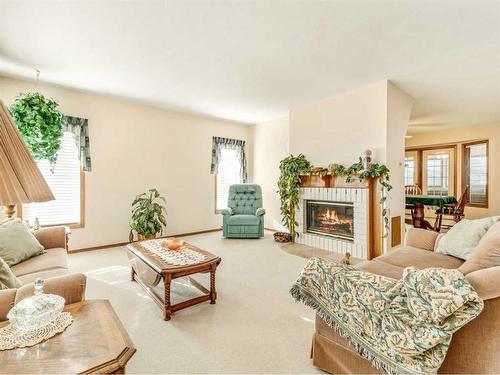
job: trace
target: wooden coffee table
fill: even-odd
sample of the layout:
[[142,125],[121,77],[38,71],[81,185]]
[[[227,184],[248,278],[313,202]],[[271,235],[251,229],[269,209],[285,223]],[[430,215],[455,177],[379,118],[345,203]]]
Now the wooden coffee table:
[[[31,347],[0,351],[0,373],[61,373],[83,374],[94,373],[124,373],[126,364],[136,351],[131,340],[108,300],[89,300],[65,306],[65,310],[72,314],[74,321],[65,331],[41,343]],[[7,325],[8,321],[0,323],[0,327]]]
[[[221,261],[220,257],[187,243],[186,246],[195,251],[205,255],[205,259],[199,263],[188,265],[174,265],[166,262],[142,246],[140,241],[127,245],[128,253],[131,264],[131,280],[138,282],[153,299],[162,308],[164,320],[170,320],[173,312],[210,300],[210,304],[216,304],[215,276],[217,267]],[[191,284],[203,293],[202,295],[176,304],[171,304],[171,280],[182,277],[186,277]],[[188,275],[199,273],[206,273],[210,271],[210,288],[209,290]],[[163,296],[158,295],[153,288],[163,280]]]

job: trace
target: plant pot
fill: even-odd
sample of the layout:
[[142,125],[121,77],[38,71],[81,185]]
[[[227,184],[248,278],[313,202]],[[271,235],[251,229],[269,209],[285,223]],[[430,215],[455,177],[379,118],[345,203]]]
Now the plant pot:
[[289,233],[285,232],[275,232],[273,235],[275,242],[282,243],[292,242],[292,237]]
[[151,239],[156,237],[156,235],[147,235],[145,236],[141,234],[137,234],[138,241],[141,241]]

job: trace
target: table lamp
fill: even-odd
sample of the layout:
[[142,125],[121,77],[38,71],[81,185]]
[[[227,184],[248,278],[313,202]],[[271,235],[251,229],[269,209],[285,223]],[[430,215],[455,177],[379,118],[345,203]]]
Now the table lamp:
[[14,215],[16,206],[25,203],[50,201],[55,199],[50,189],[38,168],[31,154],[16,127],[4,103],[0,99],[0,205],[5,206],[6,213],[9,218]]

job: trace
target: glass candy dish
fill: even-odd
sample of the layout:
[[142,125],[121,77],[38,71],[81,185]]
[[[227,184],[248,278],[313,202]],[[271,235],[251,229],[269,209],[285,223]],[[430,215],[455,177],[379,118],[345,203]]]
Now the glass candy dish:
[[56,319],[63,310],[64,308],[65,300],[63,297],[56,295],[43,293],[43,280],[37,279],[34,284],[35,291],[33,296],[24,299],[15,305],[9,312],[7,317],[14,328],[20,331],[26,331],[43,327]]

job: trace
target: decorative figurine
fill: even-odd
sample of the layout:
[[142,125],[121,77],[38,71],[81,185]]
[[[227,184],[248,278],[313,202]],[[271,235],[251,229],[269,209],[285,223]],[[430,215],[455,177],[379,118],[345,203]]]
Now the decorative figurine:
[[351,259],[350,261],[351,256],[350,252],[346,252],[342,259],[340,261],[341,264],[350,265],[351,263]]
[[364,151],[362,159],[363,161],[363,166],[365,170],[369,169],[370,166],[372,161],[372,151],[369,149],[368,149]]

